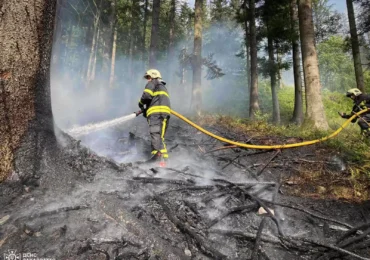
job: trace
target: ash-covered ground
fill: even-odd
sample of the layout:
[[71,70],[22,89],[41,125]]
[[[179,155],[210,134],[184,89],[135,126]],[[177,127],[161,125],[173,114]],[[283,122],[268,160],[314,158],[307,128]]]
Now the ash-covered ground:
[[[283,151],[260,151],[235,148],[223,149],[223,144],[201,133],[175,118],[171,118],[166,140],[171,159],[166,168],[160,168],[155,165],[134,163],[147,158],[150,152],[150,143],[147,124],[143,118],[137,118],[133,124],[89,134],[78,141],[61,134],[57,150],[52,144],[52,136],[45,139],[46,148],[42,152],[42,159],[35,171],[14,172],[6,182],[1,184],[0,211],[0,259],[13,259],[21,253],[32,253],[40,258],[80,260],[91,259],[219,259],[370,259],[370,203],[354,204],[330,200],[310,199],[285,195],[285,179],[295,173],[293,158],[304,158],[308,154],[314,154],[315,146]],[[245,142],[250,138],[210,127],[209,130],[234,140]],[[19,163],[26,165],[27,161],[19,160],[24,152],[21,148],[18,154]],[[322,161],[326,158],[309,158]]]

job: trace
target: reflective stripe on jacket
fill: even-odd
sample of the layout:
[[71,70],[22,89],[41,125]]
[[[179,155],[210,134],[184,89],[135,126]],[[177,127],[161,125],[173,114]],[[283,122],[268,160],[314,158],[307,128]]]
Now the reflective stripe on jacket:
[[[347,118],[347,119],[354,115],[354,114],[359,112],[364,109],[369,108],[370,108],[370,95],[368,94],[362,94],[354,98],[354,105],[352,109],[351,114],[346,115],[342,118]],[[360,116],[367,121],[370,120],[370,112],[365,112],[365,113]],[[357,117],[350,122],[354,123],[357,121]]]
[[139,103],[146,106],[147,112],[147,117],[154,113],[158,114],[169,115],[170,113],[170,100],[168,92],[165,86],[167,84],[163,81],[156,79],[154,79],[146,84],[146,85]]

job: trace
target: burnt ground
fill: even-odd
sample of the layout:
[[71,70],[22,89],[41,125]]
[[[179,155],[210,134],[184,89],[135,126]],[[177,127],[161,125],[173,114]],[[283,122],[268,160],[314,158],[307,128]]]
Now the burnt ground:
[[[62,134],[58,148],[53,145],[52,135],[45,138],[42,158],[36,170],[27,170],[27,160],[21,156],[29,151],[19,149],[17,160],[19,170],[0,186],[0,259],[10,259],[11,249],[15,253],[36,253],[38,257],[75,260],[100,259],[370,259],[370,205],[368,201],[359,203],[334,199],[329,196],[301,196],[308,193],[316,194],[316,186],[299,183],[303,179],[300,170],[304,168],[306,176],[318,170],[341,176],[342,164],[333,163],[331,154],[325,153],[320,145],[280,151],[261,151],[232,148],[223,149],[223,144],[208,137],[180,121],[172,118],[167,137],[167,144],[171,157],[166,169],[154,165],[132,163],[144,159],[151,148],[145,119],[137,118],[133,125],[116,128],[82,137],[82,143]],[[249,136],[242,136],[214,127],[209,129],[231,139],[242,141],[250,140]],[[88,149],[83,145],[88,145],[100,155]],[[323,184],[324,191],[329,193],[330,189]]]

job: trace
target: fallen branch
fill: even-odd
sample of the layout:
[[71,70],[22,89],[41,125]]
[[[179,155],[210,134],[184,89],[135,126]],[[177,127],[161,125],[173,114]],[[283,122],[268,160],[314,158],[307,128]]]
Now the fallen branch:
[[205,152],[205,154],[207,154],[222,150],[230,149],[234,148],[238,148],[239,147],[235,145],[231,145],[229,146],[225,146],[216,148],[212,150]]
[[281,151],[282,150],[278,149],[269,160],[261,169],[257,174],[257,177],[261,175],[262,173],[266,168],[273,160]]
[[181,188],[168,190],[163,191],[157,194],[162,195],[163,195],[167,193],[176,192],[187,191],[194,190],[192,191],[203,190],[212,190],[216,187],[209,185],[205,185],[207,186],[194,186]]
[[273,202],[268,200],[262,199],[260,199],[266,203],[275,205],[283,207],[289,208],[303,212],[309,215],[319,219],[334,223],[344,226],[348,228],[352,228],[352,226],[348,224],[332,219],[326,217],[320,216],[314,213],[308,211],[304,209],[294,206],[277,202]]
[[168,184],[185,185],[193,185],[194,183],[190,181],[185,181],[169,179],[159,178],[141,177],[135,177],[131,180],[138,181],[145,183],[149,183],[164,184]]
[[246,211],[250,211],[257,208],[259,206],[255,203],[253,203],[253,204],[241,206],[234,207],[232,208],[228,211],[224,213],[210,222],[207,227],[208,229],[210,228],[226,217],[230,215],[238,212],[242,212],[248,210]]
[[336,244],[338,244],[345,239],[350,236],[354,234],[360,230],[370,228],[370,223],[366,223],[364,224],[363,224],[359,226],[354,227],[349,230],[339,238],[336,242]]
[[28,218],[32,219],[33,218],[37,218],[46,216],[60,213],[65,212],[77,210],[86,209],[91,207],[88,205],[79,205],[77,206],[71,206],[59,208],[54,210],[48,211],[43,212],[30,215]]
[[168,218],[173,224],[183,232],[191,236],[195,241],[200,251],[214,259],[226,259],[227,257],[215,249],[213,248],[202,238],[185,223],[184,223],[177,218],[176,214],[174,214],[166,204],[165,200],[161,197],[157,195],[154,197],[161,207],[162,207]]

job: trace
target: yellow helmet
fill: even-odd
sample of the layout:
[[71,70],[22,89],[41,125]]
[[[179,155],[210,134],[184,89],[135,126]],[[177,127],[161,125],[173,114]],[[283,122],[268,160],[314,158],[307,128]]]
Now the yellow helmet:
[[152,79],[161,78],[162,78],[160,72],[158,70],[154,69],[151,69],[147,71],[146,72],[144,76],[144,78],[147,78],[148,76],[152,78]]
[[353,95],[356,96],[358,96],[363,93],[357,88],[351,88],[353,89],[349,89],[346,94],[347,97],[349,97]]

